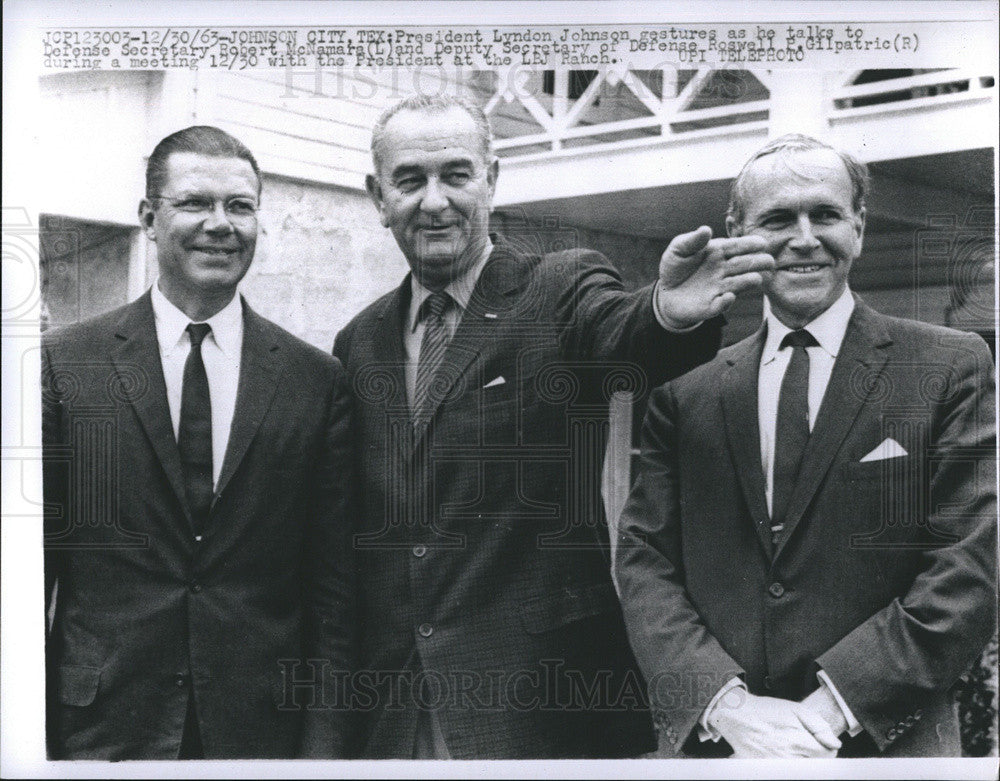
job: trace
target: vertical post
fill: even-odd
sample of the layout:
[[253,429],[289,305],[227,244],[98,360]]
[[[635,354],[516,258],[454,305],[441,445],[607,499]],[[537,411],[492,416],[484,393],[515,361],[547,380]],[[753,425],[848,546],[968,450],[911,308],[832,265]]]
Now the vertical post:
[[557,66],[554,72],[554,82],[552,110],[554,123],[552,150],[557,151],[562,148],[562,139],[565,128],[565,120],[568,109],[569,91],[569,70]]
[[661,136],[666,137],[671,135],[672,130],[670,122],[677,110],[676,100],[679,94],[678,66],[669,66],[661,68],[661,79],[662,79],[659,117],[661,124]]
[[611,395],[609,407],[609,419],[610,427],[602,478],[602,491],[609,534],[611,557],[612,563],[616,554],[617,546],[618,521],[627,500],[631,481],[632,434],[632,416],[633,394],[627,391],[618,391]]

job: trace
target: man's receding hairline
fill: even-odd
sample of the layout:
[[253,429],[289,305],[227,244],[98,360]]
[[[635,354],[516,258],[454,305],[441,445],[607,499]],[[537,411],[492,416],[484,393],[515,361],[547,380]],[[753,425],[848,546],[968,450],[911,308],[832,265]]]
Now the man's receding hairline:
[[729,202],[726,211],[727,224],[731,221],[737,226],[743,226],[746,216],[746,193],[747,181],[760,162],[781,155],[786,169],[800,176],[803,181],[822,181],[803,175],[786,162],[792,155],[825,150],[838,158],[847,177],[850,193],[850,206],[852,214],[859,215],[864,212],[870,187],[870,175],[867,165],[852,154],[811,136],[797,133],[791,133],[774,139],[756,152],[744,164],[730,186]]
[[853,199],[853,189],[849,171],[843,159],[833,149],[806,149],[780,148],[752,160],[747,169],[747,174],[752,174],[758,170],[759,164],[769,163],[774,167],[781,167],[801,179],[809,181],[824,181],[823,177],[810,176],[803,172],[801,167],[796,167],[789,162],[793,156],[801,156],[816,152],[829,154],[835,158],[836,162],[816,166],[841,171],[846,178],[849,191],[849,197]]
[[422,95],[414,95],[385,110],[376,122],[373,129],[371,151],[376,175],[381,175],[381,152],[391,123],[398,115],[408,113],[420,115],[440,115],[456,109],[466,116],[472,123],[472,133],[476,139],[480,154],[480,158],[487,167],[493,162],[493,140],[492,129],[488,119],[479,107],[465,99],[447,95],[433,97]]

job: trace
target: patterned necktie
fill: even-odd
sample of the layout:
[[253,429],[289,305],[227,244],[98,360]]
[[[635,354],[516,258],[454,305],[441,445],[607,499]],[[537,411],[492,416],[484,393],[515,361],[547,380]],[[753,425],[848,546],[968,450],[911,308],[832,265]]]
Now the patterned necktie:
[[782,341],[779,350],[789,346],[793,348],[792,356],[783,378],[778,401],[774,455],[771,525],[772,541],[776,548],[785,528],[785,518],[790,498],[796,482],[801,461],[810,435],[808,401],[809,359],[806,347],[819,344],[807,330],[801,329],[787,334]]
[[207,377],[201,351],[202,342],[212,328],[207,324],[188,324],[186,329],[190,337],[191,347],[184,368],[178,446],[188,503],[196,528],[202,528],[207,520],[213,494],[211,402]]
[[453,299],[443,291],[433,292],[423,303],[418,313],[418,322],[422,319],[425,323],[417,370],[413,409],[413,423],[423,423],[429,410],[428,399],[431,394],[431,387],[442,360],[450,338],[442,315]]

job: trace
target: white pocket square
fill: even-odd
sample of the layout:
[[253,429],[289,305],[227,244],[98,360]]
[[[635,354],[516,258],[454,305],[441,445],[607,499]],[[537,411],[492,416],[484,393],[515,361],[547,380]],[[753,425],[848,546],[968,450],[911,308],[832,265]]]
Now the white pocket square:
[[507,383],[505,379],[502,375],[495,378],[483,386],[484,389],[500,385]]
[[887,438],[873,450],[859,460],[862,462],[866,462],[882,460],[908,455],[907,451],[895,440],[891,438]]

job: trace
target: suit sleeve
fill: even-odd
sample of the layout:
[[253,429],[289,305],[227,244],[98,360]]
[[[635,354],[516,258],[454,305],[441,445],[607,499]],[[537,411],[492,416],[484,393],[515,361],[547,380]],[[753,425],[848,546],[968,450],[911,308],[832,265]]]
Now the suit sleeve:
[[[52,365],[48,346],[43,339],[41,354],[42,428],[43,462],[43,545],[46,537],[58,531],[65,523],[66,503],[67,499],[65,475],[60,473],[55,457],[57,449],[61,443],[60,430],[61,405],[57,396]],[[55,557],[45,550],[44,581],[45,609],[49,607],[57,578]]]
[[353,324],[349,324],[336,335],[333,348],[333,354],[341,363],[346,370],[349,360],[349,347],[351,342],[353,331]]
[[317,458],[309,506],[315,510],[304,552],[308,584],[306,592],[307,618],[306,655],[312,661],[313,675],[323,675],[323,704],[306,710],[301,756],[313,758],[338,758],[346,755],[353,721],[346,703],[349,678],[354,669],[356,620],[355,611],[355,575],[352,538],[354,514],[351,443],[351,400],[345,373],[337,361],[326,411],[324,435]]
[[927,516],[916,521],[953,536],[953,541],[923,553],[923,565],[909,591],[853,630],[817,660],[857,718],[882,751],[892,742],[893,727],[902,719],[912,716],[929,694],[946,691],[982,651],[993,632],[996,619],[996,473],[993,366],[988,351],[979,338],[970,336],[956,353],[956,381],[949,387],[933,425],[928,463],[929,491]]
[[649,389],[676,377],[709,360],[715,355],[721,342],[722,317],[715,318],[690,331],[675,332],[662,328],[653,310],[653,285],[648,285],[632,293],[625,292],[619,274],[600,253],[581,250],[558,253],[548,257],[549,268],[563,270],[553,274],[553,282],[560,287],[557,294],[557,315],[563,325],[563,354],[578,360],[629,361],[643,368]]
[[46,739],[49,757],[54,759],[60,756],[57,738],[58,732],[58,710],[55,699],[56,675],[56,653],[49,634],[49,616],[58,579],[59,553],[45,547],[46,539],[66,526],[67,496],[66,474],[57,465],[55,454],[61,442],[61,405],[56,393],[52,362],[48,345],[43,337],[41,353],[42,433],[43,503],[43,537],[44,603],[39,607],[44,611],[46,672]]
[[675,435],[676,405],[670,384],[656,389],[651,397],[642,431],[641,460],[637,479],[620,520],[615,572],[630,641],[648,685],[655,726],[676,753],[698,723],[699,717],[719,689],[734,677],[745,672],[709,632],[688,597],[684,584],[685,573],[681,549],[681,508],[677,488],[678,454]]

